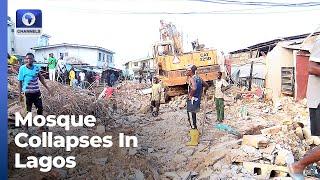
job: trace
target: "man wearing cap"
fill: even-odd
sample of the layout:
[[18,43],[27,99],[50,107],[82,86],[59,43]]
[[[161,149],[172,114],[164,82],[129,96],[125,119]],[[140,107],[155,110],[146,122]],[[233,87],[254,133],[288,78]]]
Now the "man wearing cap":
[[[37,113],[38,115],[42,115],[43,113],[43,109],[41,95],[40,88],[38,83],[38,79],[48,91],[50,95],[52,94],[51,90],[48,87],[43,77],[40,73],[40,67],[37,66],[33,64],[34,60],[34,55],[31,53],[27,53],[25,60],[26,64],[22,65],[19,69],[18,77],[19,83],[19,97],[20,101],[22,101],[23,97],[25,101],[26,111],[28,112],[32,112],[32,109],[33,103],[37,109]],[[24,93],[24,97],[23,96]]]
[[[311,54],[309,60],[309,74],[307,90],[307,103],[309,110],[310,117],[311,133],[312,136],[320,136],[320,38],[318,38],[312,50],[311,49]],[[303,172],[306,167],[310,164],[320,161],[320,147],[318,146],[306,154],[302,159],[295,163],[288,165],[289,172],[290,176],[294,179],[304,179]]]
[[[194,65],[190,65],[187,67],[187,71],[186,75],[188,76],[188,91],[187,110],[188,118],[190,125],[192,129],[189,131],[189,135],[191,139],[191,140],[186,144],[190,146],[194,146],[198,145],[199,141],[199,136],[200,134],[197,128],[196,119],[196,113],[200,111],[200,104],[201,100],[202,92],[204,89],[204,94],[208,88],[208,84],[204,81],[197,75],[196,76],[196,71],[197,67]],[[191,115],[192,121],[191,123],[190,117]]]

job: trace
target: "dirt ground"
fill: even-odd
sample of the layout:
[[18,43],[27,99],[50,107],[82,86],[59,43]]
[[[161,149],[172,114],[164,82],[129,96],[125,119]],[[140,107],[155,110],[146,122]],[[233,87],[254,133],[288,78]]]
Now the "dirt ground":
[[[287,165],[278,160],[282,150],[290,151],[298,160],[307,151],[316,144],[316,140],[311,140],[298,136],[297,129],[303,124],[307,124],[308,120],[307,109],[304,102],[295,102],[289,97],[282,97],[280,106],[255,96],[235,101],[234,97],[244,91],[239,88],[235,88],[229,92],[225,105],[225,114],[226,120],[222,123],[233,131],[219,129],[216,117],[214,103],[210,97],[208,101],[203,100],[201,111],[197,114],[198,122],[198,127],[201,133],[200,144],[195,147],[185,146],[189,139],[188,133],[190,129],[185,107],[185,96],[178,97],[165,104],[161,104],[159,116],[154,118],[149,111],[149,95],[142,95],[140,90],[151,87],[147,84],[123,83],[117,87],[113,101],[108,100],[106,104],[100,103],[92,105],[93,100],[91,98],[93,92],[95,99],[99,94],[101,87],[90,92],[84,91],[76,95],[68,95],[69,98],[84,98],[86,103],[81,106],[76,103],[70,105],[62,96],[46,99],[47,93],[43,90],[44,101],[46,114],[51,114],[61,107],[75,107],[81,110],[87,107],[104,111],[104,113],[94,112],[99,120],[96,128],[76,128],[67,133],[61,128],[51,129],[55,133],[62,135],[70,134],[77,135],[116,135],[122,131],[127,135],[134,135],[138,137],[139,143],[139,148],[121,148],[114,146],[108,149],[104,148],[77,148],[69,153],[55,148],[51,149],[40,148],[34,149],[25,149],[17,148],[12,140],[17,133],[24,130],[9,127],[9,153],[10,157],[9,170],[9,179],[141,179],[261,179],[260,174],[248,170],[242,163],[249,162],[285,167]],[[29,155],[75,155],[77,159],[77,166],[73,169],[54,169],[48,173],[40,173],[38,169],[17,169],[13,168],[15,152],[21,153],[23,158]],[[241,141],[245,135],[261,135],[264,129],[276,126],[281,126],[280,130],[274,134],[266,134],[267,141],[265,147],[254,147]],[[14,80],[9,80],[9,101],[14,103],[17,99]],[[12,120],[12,113],[22,108],[18,103],[9,107],[9,121]],[[48,84],[56,89],[57,93],[61,91],[74,91],[56,84]],[[286,174],[275,174],[268,178],[288,178]],[[268,154],[264,153],[268,148],[274,146],[274,150]],[[102,127],[106,127],[106,131],[100,131]],[[30,131],[37,134],[36,128]],[[115,103],[118,107],[114,106],[110,103]],[[85,115],[91,112],[85,111]]]

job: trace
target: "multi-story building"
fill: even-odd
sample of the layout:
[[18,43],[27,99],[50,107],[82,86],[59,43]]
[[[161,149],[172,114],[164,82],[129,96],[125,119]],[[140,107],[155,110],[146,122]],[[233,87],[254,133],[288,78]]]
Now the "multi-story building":
[[143,70],[144,73],[154,73],[155,71],[154,58],[152,57],[146,57],[148,58],[143,58],[135,60],[129,61],[128,62],[124,64],[127,75],[137,77],[139,74],[139,70]]

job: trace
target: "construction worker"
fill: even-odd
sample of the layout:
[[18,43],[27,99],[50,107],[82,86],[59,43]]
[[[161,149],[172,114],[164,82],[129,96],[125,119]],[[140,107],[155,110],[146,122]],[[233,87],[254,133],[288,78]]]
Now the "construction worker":
[[69,73],[70,85],[71,87],[73,85],[73,81],[75,78],[75,72],[73,68],[72,67]]
[[229,89],[229,84],[223,79],[222,78],[222,72],[218,72],[217,80],[214,81],[214,97],[216,108],[217,116],[217,120],[218,122],[222,122],[224,119],[224,92],[228,87]]
[[160,20],[160,26],[159,30],[160,34],[160,40],[163,41],[167,40],[168,34],[168,28],[167,30],[168,26],[164,21],[165,20]]
[[55,81],[55,77],[57,62],[56,58],[52,55],[54,54],[52,53],[49,54],[48,62],[49,74],[49,78],[51,81]]
[[[309,74],[307,90],[307,104],[309,108],[310,119],[311,133],[312,136],[320,136],[320,95],[319,91],[320,87],[320,38],[318,37],[314,46],[311,51],[311,54],[309,60]],[[295,180],[300,180],[304,179],[303,172],[306,167],[310,164],[320,162],[320,145],[310,151],[301,159],[298,162],[288,165],[289,173],[291,177]],[[291,161],[293,161],[293,157],[292,159]]]
[[[156,77],[154,77],[153,82],[152,88],[151,101],[151,110],[152,114],[154,117],[158,116],[159,112],[159,111],[161,96],[162,87],[160,83],[159,84],[159,79]],[[154,110],[155,107],[156,109],[156,111],[152,111]]]
[[[208,90],[208,84],[204,81],[197,75],[196,76],[196,71],[197,67],[194,65],[188,65],[186,74],[188,77],[188,91],[187,110],[188,120],[192,129],[189,131],[189,135],[191,140],[186,144],[190,146],[194,146],[198,145],[199,141],[199,136],[200,134],[197,128],[196,115],[196,113],[200,111],[200,105],[202,93],[203,90],[205,95],[207,88]],[[192,117],[192,121],[191,123],[190,116]]]
[[27,112],[32,112],[32,105],[34,104],[37,109],[37,113],[38,115],[42,115],[43,113],[43,109],[41,95],[40,88],[38,83],[38,79],[48,91],[50,95],[52,94],[51,90],[48,87],[43,77],[40,73],[40,67],[37,66],[33,64],[34,60],[34,55],[31,53],[27,53],[25,59],[26,64],[22,65],[19,69],[18,77],[19,83],[19,97],[20,101],[25,100],[25,107]]

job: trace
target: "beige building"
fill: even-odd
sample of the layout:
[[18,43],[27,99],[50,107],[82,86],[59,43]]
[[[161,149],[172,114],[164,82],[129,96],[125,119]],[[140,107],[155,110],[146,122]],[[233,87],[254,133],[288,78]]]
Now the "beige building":
[[135,77],[136,79],[139,75],[139,70],[142,69],[144,73],[144,75],[147,75],[149,73],[153,74],[155,71],[155,69],[154,58],[150,57],[146,57],[148,58],[143,58],[135,60],[129,61],[128,62],[124,64],[126,73],[126,75]]
[[308,66],[310,51],[316,39],[320,32],[316,32],[311,36],[309,37],[310,34],[305,34],[294,36],[285,37],[254,45],[247,48],[231,52],[230,53],[231,72],[236,71],[232,69],[234,65],[246,65],[251,63],[252,60],[255,64],[259,62],[265,64],[264,77],[260,77],[264,82],[265,92],[268,98],[273,100],[273,102],[277,102],[281,96],[287,95],[292,96],[297,100],[305,99],[308,79]]

